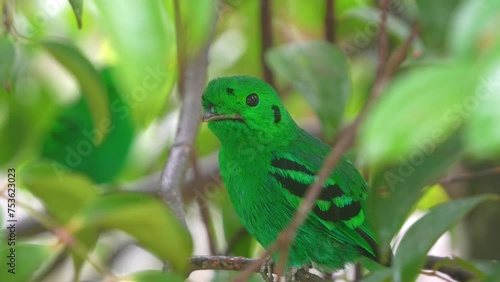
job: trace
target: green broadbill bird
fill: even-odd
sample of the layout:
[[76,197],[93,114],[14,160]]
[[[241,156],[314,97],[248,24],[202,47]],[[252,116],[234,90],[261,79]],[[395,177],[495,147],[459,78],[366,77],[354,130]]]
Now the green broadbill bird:
[[[275,90],[267,83],[257,78],[244,76],[215,78],[208,85],[202,97],[203,120],[221,142],[219,157],[221,175],[235,210],[245,228],[266,248],[276,240],[280,232],[288,225],[301,202],[307,189],[315,180],[324,159],[331,149],[328,145],[299,127],[282,104]],[[376,241],[365,219],[362,204],[368,193],[368,185],[358,171],[349,160],[342,158],[323,185],[323,189],[306,220],[299,228],[289,250],[288,267],[313,266],[321,270],[333,270],[343,268],[346,263],[352,262],[361,256],[376,259]]]

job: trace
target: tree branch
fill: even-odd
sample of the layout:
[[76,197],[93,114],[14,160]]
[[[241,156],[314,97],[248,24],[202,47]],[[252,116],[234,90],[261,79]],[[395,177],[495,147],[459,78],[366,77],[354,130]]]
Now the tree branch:
[[387,28],[388,6],[389,0],[379,0],[379,9],[381,14],[380,17],[379,29],[378,44],[378,64],[376,76],[378,80],[384,74],[388,56],[389,52],[389,44],[388,39]]
[[271,71],[265,62],[265,55],[268,49],[272,47],[273,36],[272,19],[272,0],[260,0],[261,22],[261,60],[264,80],[274,87],[274,79],[273,75]]
[[[249,266],[256,263],[259,260],[240,257],[218,256],[193,256],[190,260],[191,271],[204,270],[219,270],[236,271],[247,270]],[[427,256],[426,262],[424,266],[425,270],[437,271],[446,275],[458,281],[467,281],[477,279],[476,275],[464,269],[460,268],[460,262],[456,259],[447,257]],[[297,274],[298,281],[331,281],[313,274],[305,270],[300,269]],[[257,273],[257,270],[254,270],[250,273]],[[273,274],[278,274],[275,270]]]
[[335,0],[325,0],[326,4],[326,9],[324,26],[325,32],[325,39],[333,44],[335,41]]
[[[240,271],[246,268],[257,260],[252,259],[241,257],[216,256],[195,256],[190,259],[191,271],[204,270],[225,270]],[[322,282],[330,281],[304,270],[299,269],[296,275],[297,281]],[[251,273],[258,273],[258,271],[255,271]]]
[[185,219],[183,206],[180,194],[180,188],[183,184],[190,156],[193,150],[193,144],[198,132],[199,127],[201,120],[201,97],[206,81],[207,67],[208,63],[207,58],[209,46],[214,32],[217,17],[217,13],[213,12],[214,18],[211,28],[210,34],[204,47],[198,55],[192,60],[188,60],[183,77],[180,88],[185,92],[182,95],[182,105],[179,122],[175,139],[169,154],[168,160],[164,168],[161,176],[159,193],[161,197],[169,206],[181,222],[185,223]]
[[472,172],[454,176],[449,176],[444,178],[439,181],[439,184],[444,185],[450,184],[455,182],[466,181],[481,177],[494,175],[499,174],[500,174],[500,167],[493,167],[495,168],[490,168],[488,169],[475,172]]

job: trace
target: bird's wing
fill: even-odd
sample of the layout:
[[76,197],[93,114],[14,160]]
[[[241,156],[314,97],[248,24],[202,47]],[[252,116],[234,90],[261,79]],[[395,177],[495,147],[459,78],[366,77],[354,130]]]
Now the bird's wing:
[[[335,239],[341,242],[348,242],[357,244],[370,256],[375,256],[376,244],[373,235],[365,221],[365,218],[361,203],[368,196],[368,185],[353,164],[342,157],[331,175],[325,182],[321,193],[312,209],[312,216],[319,221],[330,230]],[[291,199],[298,197],[299,202],[304,196],[308,187],[317,180],[316,176],[320,169],[326,156],[330,150],[330,147],[318,139],[305,132],[294,143],[291,150],[278,150],[274,152],[269,171],[270,175],[274,177],[284,190],[290,194]]]

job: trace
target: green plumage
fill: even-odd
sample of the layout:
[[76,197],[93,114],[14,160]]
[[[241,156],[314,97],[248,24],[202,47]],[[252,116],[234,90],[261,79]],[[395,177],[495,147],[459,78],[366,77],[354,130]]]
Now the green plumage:
[[[219,157],[221,175],[235,210],[247,230],[266,248],[275,241],[279,233],[287,226],[301,202],[309,185],[313,183],[324,159],[330,150],[328,145],[300,128],[292,119],[272,87],[258,78],[242,76],[235,76],[216,79],[210,82],[202,96],[203,116],[204,120],[221,142]],[[376,244],[365,220],[362,203],[367,197],[368,187],[365,181],[355,167],[347,159],[342,158],[328,180],[324,183],[322,192],[305,222],[299,228],[290,250],[288,266],[300,267],[311,264],[322,270],[332,270],[342,268],[345,264],[353,261],[361,255],[375,259]]]

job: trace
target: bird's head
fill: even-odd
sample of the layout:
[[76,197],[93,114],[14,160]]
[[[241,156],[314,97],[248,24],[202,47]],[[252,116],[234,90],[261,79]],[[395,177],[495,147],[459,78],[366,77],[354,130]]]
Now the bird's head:
[[269,84],[258,78],[246,76],[233,76],[231,77],[223,77],[212,80],[208,85],[202,96],[203,120],[219,139],[223,143],[227,140],[238,142],[243,141],[242,138],[252,138],[259,134],[269,135],[267,139],[273,136],[278,136],[290,126],[295,124],[281,102],[275,90]]

